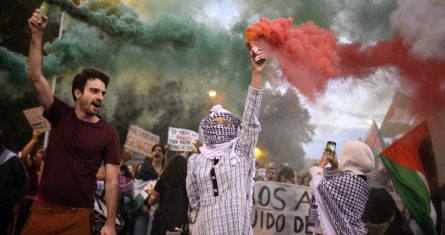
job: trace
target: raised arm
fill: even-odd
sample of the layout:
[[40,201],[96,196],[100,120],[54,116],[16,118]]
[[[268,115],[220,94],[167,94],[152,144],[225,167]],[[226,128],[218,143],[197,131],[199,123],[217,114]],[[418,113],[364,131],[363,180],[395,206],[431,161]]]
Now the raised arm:
[[[261,106],[261,101],[262,93],[261,89],[262,85],[262,72],[266,63],[256,64],[251,57],[250,61],[251,61],[252,70],[251,81],[247,96],[241,125],[241,129],[239,135],[239,139],[237,143],[236,151],[242,156],[247,157],[253,157],[253,152],[258,139],[261,128],[260,124],[258,119]],[[262,51],[259,53],[264,54]]]
[[39,25],[38,23],[40,18],[39,13],[39,9],[36,9],[33,14],[28,21],[28,25],[30,29],[32,34],[31,39],[28,60],[28,73],[29,79],[32,83],[33,89],[41,106],[47,111],[48,111],[50,107],[54,100],[54,98],[48,83],[43,74],[43,69],[42,71],[43,63],[42,47],[43,41],[43,32],[46,27],[49,19],[45,16],[43,18],[43,23]]
[[34,130],[32,134],[32,137],[22,150],[22,154],[21,157],[24,164],[26,168],[28,168],[30,167],[32,163],[29,155],[32,150],[37,142],[38,138],[42,132],[40,132],[36,130]]
[[[250,82],[251,87],[255,88],[256,89],[260,89],[262,86],[262,72],[266,63],[264,62],[260,64],[256,64],[251,56],[250,60],[252,68],[252,72],[251,83]],[[259,55],[262,55],[262,57],[266,58],[266,56],[262,50],[261,52],[260,50]]]

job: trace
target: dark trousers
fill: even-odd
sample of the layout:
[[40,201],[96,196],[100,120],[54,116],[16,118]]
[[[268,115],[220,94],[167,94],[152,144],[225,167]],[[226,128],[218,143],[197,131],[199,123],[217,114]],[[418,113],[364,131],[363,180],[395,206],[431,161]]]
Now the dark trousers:
[[17,221],[15,229],[15,235],[19,235],[24,225],[27,220],[29,214],[33,203],[33,200],[27,198],[21,208],[17,218]]
[[0,206],[0,234],[8,234],[8,227],[9,225],[12,220],[12,213],[14,205],[15,204],[10,204],[8,205]]

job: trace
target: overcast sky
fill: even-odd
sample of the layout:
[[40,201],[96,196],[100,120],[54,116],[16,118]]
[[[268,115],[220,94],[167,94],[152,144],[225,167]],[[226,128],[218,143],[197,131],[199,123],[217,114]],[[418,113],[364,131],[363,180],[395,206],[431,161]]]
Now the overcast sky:
[[368,131],[370,126],[365,120],[372,119],[380,126],[392,100],[395,90],[398,85],[394,80],[390,79],[391,73],[379,71],[374,75],[362,80],[347,79],[330,83],[326,92],[314,103],[304,102],[311,115],[312,119],[311,121],[317,125],[316,132],[313,142],[305,146],[305,150],[308,157],[318,158],[325,146],[327,140],[331,140],[337,142],[337,153],[340,155],[342,147],[347,140],[355,140],[366,137]]

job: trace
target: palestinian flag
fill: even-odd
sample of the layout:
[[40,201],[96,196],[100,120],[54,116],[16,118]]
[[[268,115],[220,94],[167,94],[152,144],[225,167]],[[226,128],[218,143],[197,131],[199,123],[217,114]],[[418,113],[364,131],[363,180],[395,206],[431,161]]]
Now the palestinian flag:
[[391,145],[381,152],[381,159],[387,170],[402,201],[412,217],[413,217],[424,234],[433,235],[438,235],[432,215],[436,213],[431,213],[434,208],[432,205],[430,190],[437,193],[438,185],[437,168],[435,162],[431,139],[426,122],[422,122],[407,133]]

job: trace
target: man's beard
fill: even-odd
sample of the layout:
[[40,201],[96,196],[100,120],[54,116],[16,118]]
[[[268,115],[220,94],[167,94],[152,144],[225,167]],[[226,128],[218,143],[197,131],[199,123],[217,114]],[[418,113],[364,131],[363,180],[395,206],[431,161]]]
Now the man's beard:
[[92,105],[93,107],[96,107],[91,104],[93,103],[86,100],[80,100],[80,107],[83,112],[89,116],[95,116],[97,115],[99,110],[96,112],[91,110]]

